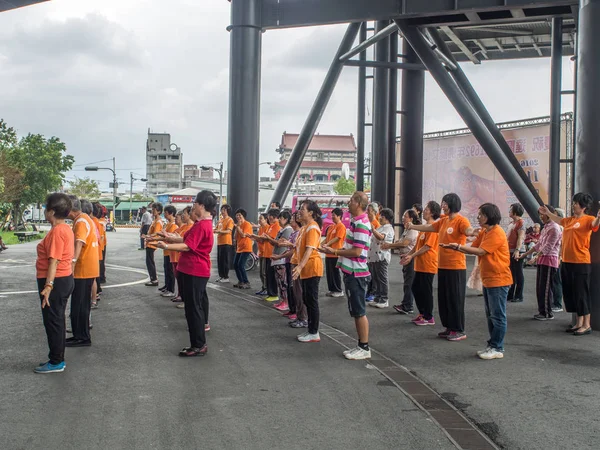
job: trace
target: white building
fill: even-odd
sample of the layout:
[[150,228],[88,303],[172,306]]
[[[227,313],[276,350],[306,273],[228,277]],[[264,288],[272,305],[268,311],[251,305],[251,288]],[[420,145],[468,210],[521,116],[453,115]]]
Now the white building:
[[146,169],[147,187],[149,194],[154,195],[182,188],[182,178],[183,156],[179,147],[171,142],[170,134],[166,133],[151,133],[149,128],[146,149]]

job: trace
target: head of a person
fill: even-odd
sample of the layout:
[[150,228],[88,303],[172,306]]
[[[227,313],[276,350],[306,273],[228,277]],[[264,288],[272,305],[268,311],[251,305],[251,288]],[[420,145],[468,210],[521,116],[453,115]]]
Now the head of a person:
[[214,217],[216,211],[217,199],[216,195],[212,192],[208,190],[201,190],[197,195],[193,206],[196,216],[201,217],[207,213]]
[[140,211],[143,215],[147,210],[146,206],[142,206],[140,209]]
[[518,219],[522,217],[524,213],[524,209],[522,205],[519,203],[514,203],[510,205],[509,210],[509,217],[514,220],[514,219]]
[[411,208],[420,216],[421,216],[423,212],[423,208],[422,204],[418,203],[414,203]]
[[285,210],[279,214],[278,220],[281,227],[285,227],[286,226],[290,223],[291,219],[291,214],[289,211]]
[[295,230],[299,229],[302,225],[298,217],[298,212],[295,212],[291,214],[291,219],[290,223],[293,229]]
[[437,202],[433,201],[429,201],[426,205],[423,211],[423,216],[424,220],[428,221],[433,220],[433,221],[438,220],[441,214],[441,206]]
[[280,215],[280,210],[278,209],[272,209],[274,208],[270,209],[267,215],[269,224],[273,224],[273,223],[277,222]]
[[166,205],[164,209],[164,213],[166,218],[169,219],[175,216],[177,212],[175,207],[172,205]]
[[184,223],[183,218],[183,211],[178,211],[175,216],[175,224],[179,227],[181,227],[183,224]]
[[321,211],[317,203],[313,200],[304,200],[301,205],[299,212],[300,213],[299,217],[303,224],[307,224],[314,220],[320,226],[322,226]]
[[421,224],[421,220],[419,216],[413,209],[410,209],[405,211],[402,217],[402,220],[405,227],[410,223],[417,225]]
[[377,214],[379,214],[379,207],[377,202],[373,202],[367,205],[367,212],[368,216],[371,221],[375,219]]
[[93,202],[95,203],[92,203],[93,212],[93,216],[99,219],[100,218],[102,217],[101,211],[102,212],[101,204],[97,202]]
[[184,208],[182,212],[182,219],[184,223],[189,223],[191,219],[192,220],[193,220],[192,215],[192,207],[190,206],[188,206]]
[[355,191],[351,197],[348,203],[348,207],[349,211],[352,216],[357,216],[362,215],[366,211],[368,204],[368,197],[364,192],[360,191]]
[[389,208],[383,208],[380,212],[380,220],[382,224],[392,224],[394,219],[394,215],[393,211]]
[[227,217],[231,216],[232,210],[231,206],[226,204],[227,205],[222,205],[220,209],[223,217]]
[[[551,221],[550,217],[544,214],[540,214],[540,218],[544,224],[546,224]],[[548,209],[550,213],[555,214],[557,213],[556,209],[551,205],[547,205],[546,203],[546,208]],[[535,229],[535,225],[538,225],[538,233],[539,231],[539,224],[535,224],[534,227]]]
[[443,196],[441,204],[441,207],[445,215],[447,215],[460,212],[462,205],[460,197],[454,193],[448,193]]
[[495,204],[489,203],[483,203],[479,208],[479,212],[477,218],[480,226],[483,227],[485,226],[490,227],[497,225],[501,222],[502,217],[499,208]]
[[332,211],[331,216],[332,214],[332,221],[337,224],[338,223],[342,220],[343,214],[343,210],[340,208],[334,208]]
[[79,199],[74,195],[68,195],[69,198],[71,202],[71,210],[69,216],[71,219],[75,217],[81,213],[81,203]]
[[246,220],[247,214],[246,210],[242,209],[243,208],[238,208],[235,213],[236,220],[240,223],[244,222]]
[[159,216],[162,214],[163,210],[163,206],[160,202],[156,202],[152,204],[152,214],[155,216]]
[[258,222],[261,227],[267,225],[268,223],[268,215],[265,213],[261,213],[258,218]]
[[272,202],[270,205],[270,209],[276,209],[281,210],[281,206],[280,202]]
[[52,223],[54,219],[59,220],[63,220],[69,217],[72,207],[72,202],[69,196],[63,193],[52,193],[47,196],[46,201],[46,205],[45,214],[46,220]]
[[587,193],[579,192],[574,195],[572,201],[572,211],[574,215],[590,214],[593,206],[593,197]]
[[534,223],[533,228],[533,232],[537,234],[539,234],[541,230],[541,225],[538,223]]
[[80,201],[81,205],[81,211],[84,213],[88,215],[92,215],[93,211],[93,206],[91,202],[90,201],[85,199],[81,199]]

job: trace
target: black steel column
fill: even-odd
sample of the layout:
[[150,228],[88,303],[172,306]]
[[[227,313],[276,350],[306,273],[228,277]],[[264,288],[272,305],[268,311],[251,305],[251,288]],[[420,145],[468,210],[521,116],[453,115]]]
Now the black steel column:
[[344,65],[339,59],[345,53],[351,49],[360,29],[361,22],[350,24],[344,36],[310,112],[291,153],[290,157],[284,168],[283,172],[274,192],[271,202],[279,202],[283,205],[288,194],[296,178],[296,175],[301,166],[303,159],[318,126],[336,85]]
[[561,138],[561,101],[562,80],[563,34],[562,29],[563,19],[556,17],[552,19],[552,42],[551,65],[551,98],[550,107],[551,111],[550,140],[549,166],[550,170],[549,179],[549,203],[558,207],[560,198],[560,164],[561,154],[560,150]]
[[408,41],[447,97],[467,125],[508,185],[530,215],[534,221],[539,221],[537,210],[539,204],[535,197],[524,182],[479,116],[436,55],[418,29],[410,26],[403,20],[395,20],[406,40]]
[[[389,138],[388,145],[387,190],[385,206],[393,210],[395,206],[396,192],[396,150],[398,103],[398,69],[389,69],[389,104],[388,108],[389,118],[389,128],[388,132]],[[398,33],[390,34],[390,62],[397,62],[398,58]]]
[[[358,106],[357,129],[357,139],[356,143],[357,147],[355,178],[357,190],[364,191],[364,171],[365,149],[365,133],[366,111],[366,67],[360,67],[358,70]],[[367,22],[363,22],[360,29],[359,40],[360,44],[367,39]],[[360,61],[366,61],[367,57],[367,52],[365,50],[360,53],[359,58]]]
[[[576,128],[577,142],[575,162],[576,169],[575,190],[590,193],[596,201],[594,208],[590,213],[596,214],[598,202],[600,198],[600,177],[597,172],[600,165],[600,153],[598,146],[600,139],[600,127],[598,121],[600,109],[600,50],[600,0],[586,0],[580,2],[579,19],[578,62],[577,103],[577,117]],[[592,297],[592,327],[596,330],[600,330],[600,233],[593,233],[591,243],[592,271],[590,292]]]
[[[389,204],[387,196],[388,194],[388,178],[389,154],[388,150],[389,138],[389,69],[383,68],[374,68],[373,107],[372,148],[371,175],[371,199],[380,202],[386,206]],[[375,61],[389,62],[390,44],[389,37],[375,43]],[[376,24],[376,32],[381,31],[389,25],[389,21],[378,21]]]
[[[398,212],[400,216],[415,203],[421,203],[423,199],[423,141],[424,119],[425,87],[425,71],[402,71],[402,104],[401,108],[403,112],[401,124],[400,177],[400,198],[399,204],[400,208]],[[405,62],[420,62],[419,58],[408,42],[404,38],[402,54],[406,55]]]
[[231,0],[231,14],[232,24],[229,29],[231,33],[230,70],[228,166],[228,202],[234,210],[242,206],[248,213],[250,220],[256,220],[258,207],[258,188],[259,178],[258,174],[259,154],[261,67],[262,29],[261,28],[261,0]]

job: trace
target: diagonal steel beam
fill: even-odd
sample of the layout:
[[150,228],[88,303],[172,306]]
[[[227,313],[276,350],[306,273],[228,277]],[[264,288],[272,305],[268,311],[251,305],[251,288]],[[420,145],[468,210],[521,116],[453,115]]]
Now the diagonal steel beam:
[[458,47],[467,57],[470,60],[475,64],[481,64],[481,62],[470,50],[466,45],[454,32],[450,27],[446,26],[442,26],[441,29]]
[[358,45],[352,49],[348,52],[341,56],[339,60],[342,62],[346,61],[353,57],[362,52],[379,41],[388,37],[392,34],[398,30],[395,24],[390,24],[390,25]]

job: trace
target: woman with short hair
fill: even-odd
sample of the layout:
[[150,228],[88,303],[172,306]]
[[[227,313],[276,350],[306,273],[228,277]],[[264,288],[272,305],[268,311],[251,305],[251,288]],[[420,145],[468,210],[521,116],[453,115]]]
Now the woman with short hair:
[[236,222],[235,228],[236,232],[235,236],[236,242],[236,255],[234,259],[234,268],[238,282],[232,286],[242,289],[250,289],[251,287],[248,281],[245,265],[248,258],[252,251],[252,241],[250,237],[252,236],[252,224],[246,220],[247,213],[244,209],[240,208],[235,212]]
[[372,292],[375,298],[373,302],[369,303],[370,305],[381,309],[389,307],[388,298],[389,287],[388,274],[388,270],[391,259],[391,251],[384,245],[393,243],[395,233],[392,225],[394,214],[390,208],[385,208],[380,211],[380,227],[372,230],[371,240],[367,256],[369,270],[371,274]]
[[[342,221],[343,211],[341,208],[336,208],[331,211],[332,224],[327,228],[326,232],[325,245],[337,250],[343,248],[346,235],[346,228]],[[328,290],[326,296],[331,297],[344,297],[342,286],[341,273],[340,269],[336,267],[339,258],[334,254],[326,254],[325,264],[326,266],[326,274]]]
[[65,313],[68,299],[73,291],[74,285],[72,262],[74,255],[74,235],[71,227],[64,222],[71,212],[72,202],[67,195],[60,193],[52,193],[46,199],[45,219],[51,224],[51,229],[37,246],[36,275],[41,305],[43,321],[47,337],[49,349],[48,361],[40,365],[33,370],[37,373],[47,373],[62,372],[65,368],[64,355],[66,342]]
[[525,230],[524,221],[522,217],[524,213],[524,208],[520,203],[515,203],[510,206],[509,215],[511,222],[506,233],[508,238],[509,248],[511,254],[510,265],[513,281],[508,294],[508,301],[518,303],[523,301],[524,276],[523,269],[524,260],[520,258],[520,254],[525,251],[524,245],[525,235]]

